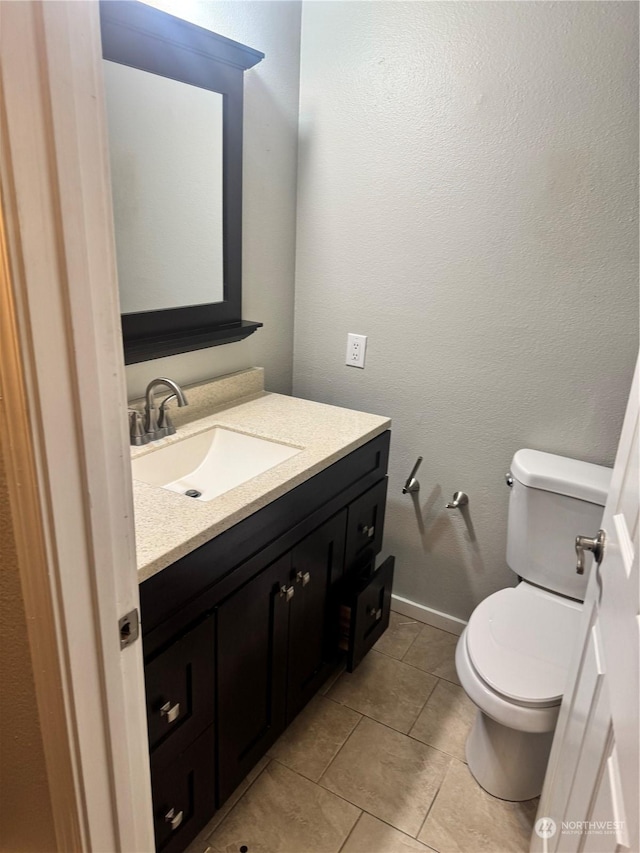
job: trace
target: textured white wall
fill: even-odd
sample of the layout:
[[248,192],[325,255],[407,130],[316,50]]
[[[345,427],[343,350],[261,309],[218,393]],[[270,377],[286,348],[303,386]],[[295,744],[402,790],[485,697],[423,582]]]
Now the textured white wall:
[[[385,550],[398,555],[396,593],[463,619],[483,597],[515,580],[505,564],[507,489],[503,478],[515,449],[529,447],[612,465],[632,373],[638,333],[637,175],[638,163],[637,3],[436,2],[304,2],[302,34],[294,394],[391,416],[394,420]],[[343,366],[348,331],[369,335],[366,370]],[[418,453],[424,455],[418,513],[400,488]],[[469,492],[472,533],[458,512],[443,509],[456,488]]]
[[128,366],[126,370],[129,399],[141,396],[150,378],[166,375],[184,385],[258,364],[265,368],[265,382],[268,389],[283,393],[291,393],[292,371],[295,234],[300,22],[300,1],[292,0],[156,0],[149,4],[266,53],[265,60],[245,73],[243,199],[243,315],[245,319],[263,322],[265,326],[244,341]]

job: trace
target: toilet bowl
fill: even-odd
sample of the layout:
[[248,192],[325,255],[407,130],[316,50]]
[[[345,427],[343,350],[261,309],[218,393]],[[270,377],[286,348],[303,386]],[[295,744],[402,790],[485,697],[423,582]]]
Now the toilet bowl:
[[506,800],[519,801],[530,799],[540,794],[581,617],[590,564],[584,575],[576,575],[574,541],[579,532],[598,528],[610,483],[611,469],[531,450],[517,451],[507,481],[511,488],[507,542],[507,563],[522,578],[516,587],[499,590],[478,604],[458,642],[455,661],[461,685],[478,710],[466,744],[466,756],[469,769],[480,785],[492,795]]
[[499,591],[485,599],[474,612],[456,647],[456,667],[462,687],[479,710],[466,745],[466,757],[471,772],[482,787],[497,798],[520,801],[532,798],[540,794],[559,711],[574,639],[577,635],[581,611],[580,603],[544,591],[523,581],[516,587]]

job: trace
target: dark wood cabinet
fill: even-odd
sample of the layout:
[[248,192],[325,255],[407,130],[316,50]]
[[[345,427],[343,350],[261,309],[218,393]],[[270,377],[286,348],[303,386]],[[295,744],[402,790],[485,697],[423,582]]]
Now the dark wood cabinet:
[[393,573],[393,557],[375,570],[375,558],[382,546],[389,436],[386,432],[140,585],[156,841],[157,849],[167,853],[183,850],[321,686],[344,649],[350,669],[354,668],[388,625]]
[[330,589],[342,578],[347,512],[343,511],[327,522],[220,604],[217,609],[218,685],[218,760],[219,774],[218,801],[223,803],[256,762],[267,750],[323,683],[338,649],[330,642],[334,635],[335,615],[329,612]]
[[337,589],[343,576],[347,513],[345,509],[304,539],[291,551],[292,567],[291,572],[295,593],[290,609],[287,705],[287,722],[291,721],[317,691],[328,675],[337,653],[336,628],[338,614]]
[[217,610],[218,666],[218,767],[219,771],[218,802],[223,803],[238,784],[284,729],[286,717],[286,680],[288,625],[291,592],[294,588],[290,580],[290,555],[287,555],[266,568],[221,604]]

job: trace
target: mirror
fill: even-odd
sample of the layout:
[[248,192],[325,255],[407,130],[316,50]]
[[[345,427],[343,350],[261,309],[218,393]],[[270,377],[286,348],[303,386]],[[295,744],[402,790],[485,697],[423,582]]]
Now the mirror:
[[240,340],[263,324],[241,319],[242,139],[243,72],[261,60],[264,54],[133,0],[101,0],[100,13],[117,259],[126,364]]
[[104,60],[104,73],[115,232],[121,309],[124,314],[216,302],[223,300],[222,151],[223,98],[221,94]]

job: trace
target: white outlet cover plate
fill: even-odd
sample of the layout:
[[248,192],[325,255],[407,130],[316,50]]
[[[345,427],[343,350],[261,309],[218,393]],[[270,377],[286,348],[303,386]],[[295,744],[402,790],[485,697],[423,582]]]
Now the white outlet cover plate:
[[363,369],[365,365],[365,356],[366,352],[367,336],[350,333],[348,333],[347,348],[345,360],[346,365]]

